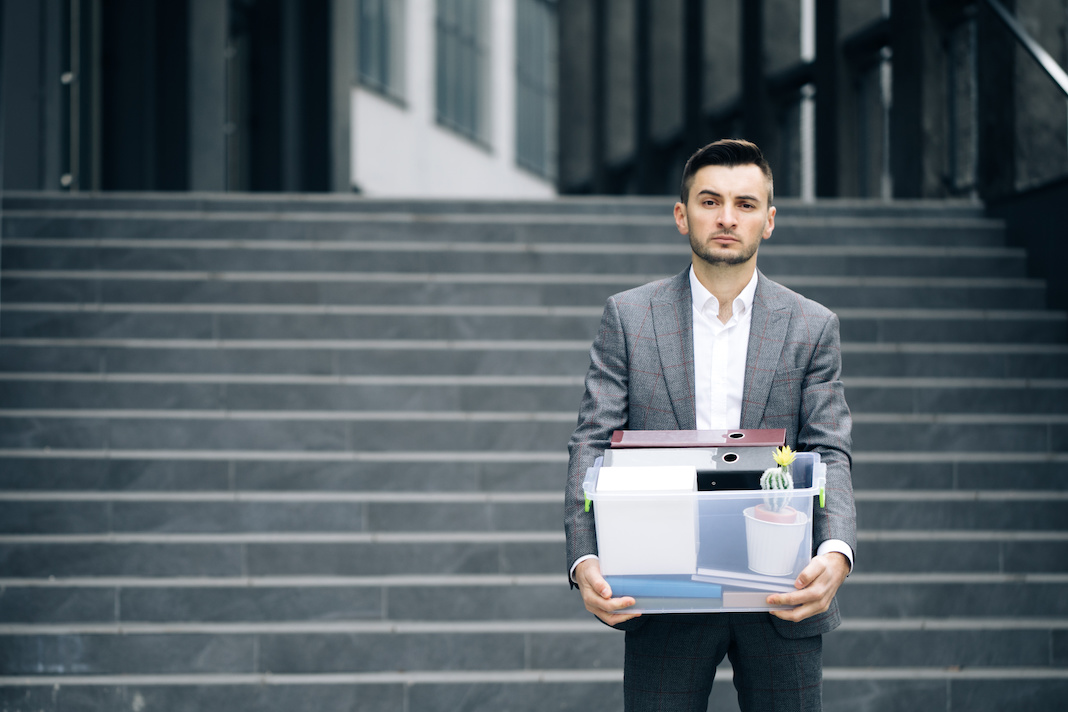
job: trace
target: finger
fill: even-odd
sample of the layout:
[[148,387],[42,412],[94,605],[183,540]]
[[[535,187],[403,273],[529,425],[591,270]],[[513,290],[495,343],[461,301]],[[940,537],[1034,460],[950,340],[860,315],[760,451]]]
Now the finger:
[[[782,606],[788,606],[791,608],[770,611],[775,615],[791,620],[801,620],[810,616],[825,612],[830,606],[831,597],[817,594],[809,589],[805,589],[794,594],[781,594],[769,596],[767,600],[769,605]],[[788,614],[788,618],[778,614]]]
[[798,576],[795,582],[795,586],[800,589],[804,588],[812,584],[823,572],[824,568],[821,562],[817,559],[812,559],[809,563]]
[[796,607],[813,601],[819,599],[819,594],[810,588],[806,588],[794,592],[773,594],[769,595],[766,601],[769,605],[790,606]]
[[603,622],[610,626],[615,626],[628,620],[635,618],[640,617],[640,614],[598,614],[595,616]]
[[581,594],[584,599],[592,598],[602,600],[607,600],[611,598],[611,590],[607,583],[603,580],[583,578],[578,583]]
[[[609,602],[621,600],[612,598],[612,592],[610,587],[607,583],[602,581],[603,586],[598,586],[594,584],[586,586],[581,589],[583,598],[588,604],[591,603],[599,607],[605,607]],[[622,607],[617,605],[616,607]]]
[[830,598],[822,595],[818,595],[809,588],[792,594],[781,594],[768,597],[768,603],[772,605],[792,606],[792,608],[769,611],[774,615],[784,620],[799,621],[824,612],[830,608]]
[[[775,605],[786,606],[791,606],[791,608],[780,609],[769,611],[774,615],[785,620],[799,621],[824,612],[829,608],[830,599],[821,596],[811,595],[799,596],[795,594],[780,595]],[[810,594],[808,590],[798,593]]]
[[626,610],[634,605],[634,599],[627,597],[617,599],[613,599],[608,603],[614,607],[597,610],[590,610],[597,616],[610,625],[614,625],[618,623],[632,618],[639,617],[640,613]]
[[612,593],[610,585],[603,577],[596,573],[591,572],[583,578],[579,585],[585,590],[587,588],[595,595],[607,600],[612,598]]
[[800,607],[789,609],[779,609],[768,611],[774,616],[783,620],[794,622],[799,622],[806,619],[817,612],[808,606],[798,606]]
[[625,597],[610,599],[593,598],[584,600],[588,609],[595,613],[599,612],[603,612],[607,614],[612,614],[620,610],[634,606],[636,602],[634,598],[630,597]]
[[811,567],[807,567],[798,578],[794,585],[798,588],[792,592],[771,595],[768,600],[770,604],[774,598],[774,603],[784,605],[799,605],[826,596],[830,589],[828,577],[823,567],[819,567],[812,579],[808,580],[802,578],[812,574]]
[[599,610],[590,610],[595,616],[609,625],[615,625],[621,622],[635,618],[640,616],[640,613],[623,611],[621,612],[615,612]]
[[631,615],[635,612],[627,610],[633,607],[636,603],[634,599],[629,597],[623,597],[595,603],[595,607],[599,610],[607,614],[611,615],[620,614]]

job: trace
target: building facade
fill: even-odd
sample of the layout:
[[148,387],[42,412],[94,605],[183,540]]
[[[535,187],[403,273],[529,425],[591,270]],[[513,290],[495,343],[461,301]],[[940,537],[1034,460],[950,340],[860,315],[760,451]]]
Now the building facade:
[[555,194],[555,3],[539,0],[359,0],[358,80],[351,94],[351,183],[369,195],[451,197],[550,197]]
[[1065,89],[1047,67],[1068,65],[1068,1],[1056,0],[564,0],[560,3],[561,59],[561,117],[559,186],[562,193],[673,193],[687,155],[706,142],[729,135],[752,139],[763,147],[776,173],[776,194],[805,197],[910,198],[998,198],[1068,176],[1068,118]]
[[2,0],[2,37],[5,188],[16,190],[100,190],[353,192],[374,196],[495,197],[547,197],[555,194],[556,5],[552,0],[39,0]]

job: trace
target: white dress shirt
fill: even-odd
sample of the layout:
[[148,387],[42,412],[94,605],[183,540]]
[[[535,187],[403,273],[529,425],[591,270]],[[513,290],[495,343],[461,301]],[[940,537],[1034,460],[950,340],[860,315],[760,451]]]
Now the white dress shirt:
[[715,429],[736,429],[740,427],[745,366],[757,277],[755,270],[752,278],[732,303],[732,316],[725,324],[719,320],[720,302],[698,280],[691,265],[689,276],[693,306],[692,310],[695,388],[696,425],[698,430]]

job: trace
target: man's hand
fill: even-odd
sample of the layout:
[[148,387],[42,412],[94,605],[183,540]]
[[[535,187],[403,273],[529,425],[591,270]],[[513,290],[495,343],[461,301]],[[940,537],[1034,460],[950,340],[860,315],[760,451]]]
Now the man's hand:
[[635,600],[631,597],[612,598],[611,588],[602,576],[600,570],[598,559],[586,559],[577,566],[574,573],[575,581],[579,588],[586,608],[604,622],[609,625],[614,625],[639,616],[639,613],[615,613],[620,609],[635,605]]
[[835,551],[813,558],[800,574],[795,582],[795,587],[800,590],[789,593],[771,594],[766,600],[769,605],[786,605],[795,607],[788,610],[771,610],[771,614],[781,619],[797,622],[827,611],[836,592],[849,573],[850,567],[848,559],[842,554]]

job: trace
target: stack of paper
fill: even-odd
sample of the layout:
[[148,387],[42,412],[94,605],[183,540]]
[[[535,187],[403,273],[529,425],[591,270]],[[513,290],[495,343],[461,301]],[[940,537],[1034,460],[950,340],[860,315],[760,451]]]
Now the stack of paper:
[[598,549],[603,575],[693,574],[696,570],[696,507],[692,494],[696,489],[696,469],[691,466],[670,466],[666,467],[601,467],[598,477],[597,490],[600,496],[596,506]]

